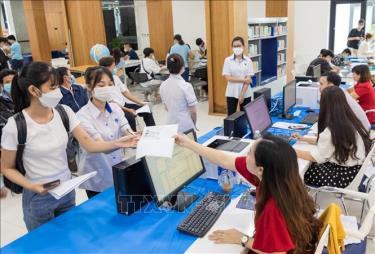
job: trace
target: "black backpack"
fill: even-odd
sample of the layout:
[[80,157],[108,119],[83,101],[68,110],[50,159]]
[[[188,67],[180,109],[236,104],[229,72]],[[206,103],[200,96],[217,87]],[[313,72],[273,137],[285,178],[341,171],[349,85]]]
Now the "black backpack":
[[6,124],[8,120],[8,118],[14,115],[15,114],[14,107],[12,101],[6,99],[0,96],[0,136],[1,138],[3,128]]
[[[18,132],[18,142],[16,156],[16,163],[15,167],[22,175],[26,174],[23,163],[23,153],[25,148],[27,136],[27,128],[25,119],[22,111],[14,115],[14,120],[15,118],[16,125]],[[57,105],[55,109],[56,109],[60,116],[67,133],[69,133],[69,118],[65,110],[62,105]],[[19,194],[23,192],[23,187],[11,181],[4,176],[4,185],[14,193]]]

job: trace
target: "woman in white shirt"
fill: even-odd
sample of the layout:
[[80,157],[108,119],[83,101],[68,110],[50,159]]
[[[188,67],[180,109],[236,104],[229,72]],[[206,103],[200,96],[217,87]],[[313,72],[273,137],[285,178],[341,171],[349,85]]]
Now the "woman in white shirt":
[[296,149],[297,157],[314,162],[306,172],[304,176],[305,184],[317,187],[324,186],[328,186],[344,188],[349,185],[357,174],[366,157],[370,149],[371,144],[369,136],[369,132],[362,124],[353,112],[347,102],[344,92],[338,86],[332,86],[324,89],[321,96],[320,105],[320,110],[318,124],[318,138],[313,138],[301,137],[295,134],[294,138],[316,145],[315,149],[311,151],[303,151]]
[[222,75],[226,78],[227,82],[226,92],[225,94],[227,102],[227,114],[230,115],[236,112],[239,103],[241,111],[243,111],[243,106],[247,104],[251,101],[251,95],[249,86],[252,82],[251,76],[253,75],[253,70],[252,61],[248,57],[243,54],[244,48],[245,43],[243,37],[236,37],[232,40],[233,54],[225,59],[223,69]]
[[184,61],[182,57],[178,54],[172,54],[168,56],[167,65],[170,75],[168,79],[161,84],[160,91],[161,98],[165,106],[165,108],[168,114],[167,119],[167,124],[178,124],[179,128],[178,127],[179,132],[184,132],[191,129],[195,129],[197,118],[197,112],[196,108],[197,100],[194,90],[191,84],[187,82],[182,78],[181,74],[184,73]]
[[[23,154],[23,162],[26,173],[24,177],[16,168],[16,156],[18,141],[17,135],[18,133],[14,117],[9,118],[8,122],[3,129],[1,144],[2,148],[1,165],[1,173],[11,181],[23,187],[23,211],[25,224],[29,231],[41,225],[75,206],[75,192],[73,191],[58,200],[48,193],[48,189],[43,184],[58,180],[62,182],[69,180],[71,176],[68,166],[66,150],[68,139],[68,135],[59,113],[55,108],[61,99],[62,95],[57,83],[53,82],[52,70],[48,63],[40,62],[33,62],[23,68],[21,73],[15,76],[12,82],[11,95],[17,112],[25,117],[27,132],[26,143]],[[69,120],[69,130],[73,135],[86,150],[92,152],[107,152],[124,147],[135,147],[138,137],[125,137],[110,141],[94,141],[81,126],[73,111],[68,106],[62,106]]]
[[[113,141],[123,136],[130,127],[120,107],[115,103],[109,103],[114,87],[114,82],[110,71],[104,67],[96,70],[90,75],[90,79],[86,81],[88,91],[91,93],[91,100],[83,107],[78,111],[77,116],[81,125],[94,140],[101,141]],[[97,171],[96,175],[83,183],[80,187],[85,189],[87,194],[88,198],[92,197],[103,191],[113,185],[112,166],[118,164],[123,160],[124,154],[122,148],[108,153],[90,153],[83,148],[78,168],[81,175],[95,171]]]
[[162,71],[167,69],[167,67],[165,66],[159,65],[156,61],[154,55],[154,50],[151,48],[145,48],[143,51],[144,57],[141,61],[141,64],[140,73],[146,73],[148,77],[149,81],[140,84],[144,87],[155,86],[161,84],[161,80],[164,78],[162,76],[158,77],[156,75],[161,73]]
[[361,41],[359,47],[357,55],[360,57],[373,57],[374,55],[374,51],[372,47],[373,37],[374,36],[370,33],[366,33],[365,38],[365,40]]

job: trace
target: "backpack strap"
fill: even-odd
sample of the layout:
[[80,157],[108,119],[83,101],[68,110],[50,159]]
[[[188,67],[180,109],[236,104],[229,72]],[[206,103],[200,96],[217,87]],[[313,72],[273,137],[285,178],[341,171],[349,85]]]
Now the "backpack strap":
[[148,80],[152,80],[154,78],[154,74],[147,71],[145,67],[144,68],[143,58],[141,61],[141,65],[142,69],[146,72],[145,73],[151,76],[151,79]]
[[22,111],[18,113],[14,116],[14,117],[18,133],[18,142],[16,156],[16,168],[21,174],[25,175],[26,172],[23,165],[23,153],[25,148],[27,136],[27,127],[25,118],[23,113]]
[[70,131],[70,126],[68,114],[66,112],[63,106],[59,104],[55,107],[55,108],[59,114],[62,120],[62,121],[67,133],[71,132]]

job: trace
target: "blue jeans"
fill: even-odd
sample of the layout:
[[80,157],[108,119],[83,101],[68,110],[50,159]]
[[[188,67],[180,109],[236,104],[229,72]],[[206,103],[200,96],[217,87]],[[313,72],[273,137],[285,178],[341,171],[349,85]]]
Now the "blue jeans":
[[24,189],[23,192],[22,203],[23,209],[24,221],[26,225],[28,231],[30,231],[49,221],[67,211],[71,208],[75,206],[75,191],[70,192],[70,193],[58,200],[49,194],[41,195],[31,191]]
[[11,68],[16,71],[18,71],[16,72],[20,71],[23,66],[23,60],[11,59],[10,62],[11,64]]
[[186,67],[185,68],[184,74],[183,72],[182,75],[181,75],[186,82],[189,82],[189,69],[190,68]]

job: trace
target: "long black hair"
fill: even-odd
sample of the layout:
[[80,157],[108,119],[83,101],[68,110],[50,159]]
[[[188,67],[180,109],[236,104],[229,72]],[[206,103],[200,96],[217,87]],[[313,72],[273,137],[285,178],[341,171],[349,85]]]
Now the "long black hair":
[[64,76],[68,76],[68,68],[64,67],[58,67],[56,70],[57,75],[57,79],[58,85],[63,85],[64,81]]
[[29,86],[33,85],[38,88],[45,83],[55,77],[54,76],[52,69],[48,63],[44,62],[37,61],[29,64],[23,67],[20,73],[15,75],[12,81],[11,90],[11,96],[15,107],[15,111],[19,112],[26,108],[30,106],[30,95],[28,91]]
[[113,48],[112,53],[112,55],[115,61],[116,66],[121,60],[122,55],[121,50],[120,48]]
[[343,164],[348,160],[349,156],[354,159],[358,159],[356,155],[357,150],[358,150],[356,138],[357,131],[364,142],[366,154],[369,152],[371,144],[368,130],[363,125],[352,110],[347,101],[344,92],[338,86],[332,86],[324,89],[321,95],[320,106],[320,110],[318,122],[318,140],[321,133],[327,128],[330,130],[332,138],[332,143],[335,148],[334,157],[338,163]]
[[181,45],[184,45],[186,43],[182,40],[182,36],[180,34],[176,34],[174,37],[174,40],[179,41],[177,42]]
[[273,136],[264,136],[255,147],[254,155],[256,166],[263,167],[262,179],[260,182],[258,197],[255,207],[256,211],[255,216],[255,222],[259,219],[268,201],[273,198],[281,212],[286,222],[288,230],[291,235],[296,247],[292,253],[309,253],[315,251],[315,246],[318,241],[318,236],[321,226],[321,224],[315,216],[316,208],[314,201],[309,195],[299,174],[299,170],[296,152],[288,143],[277,137]]

